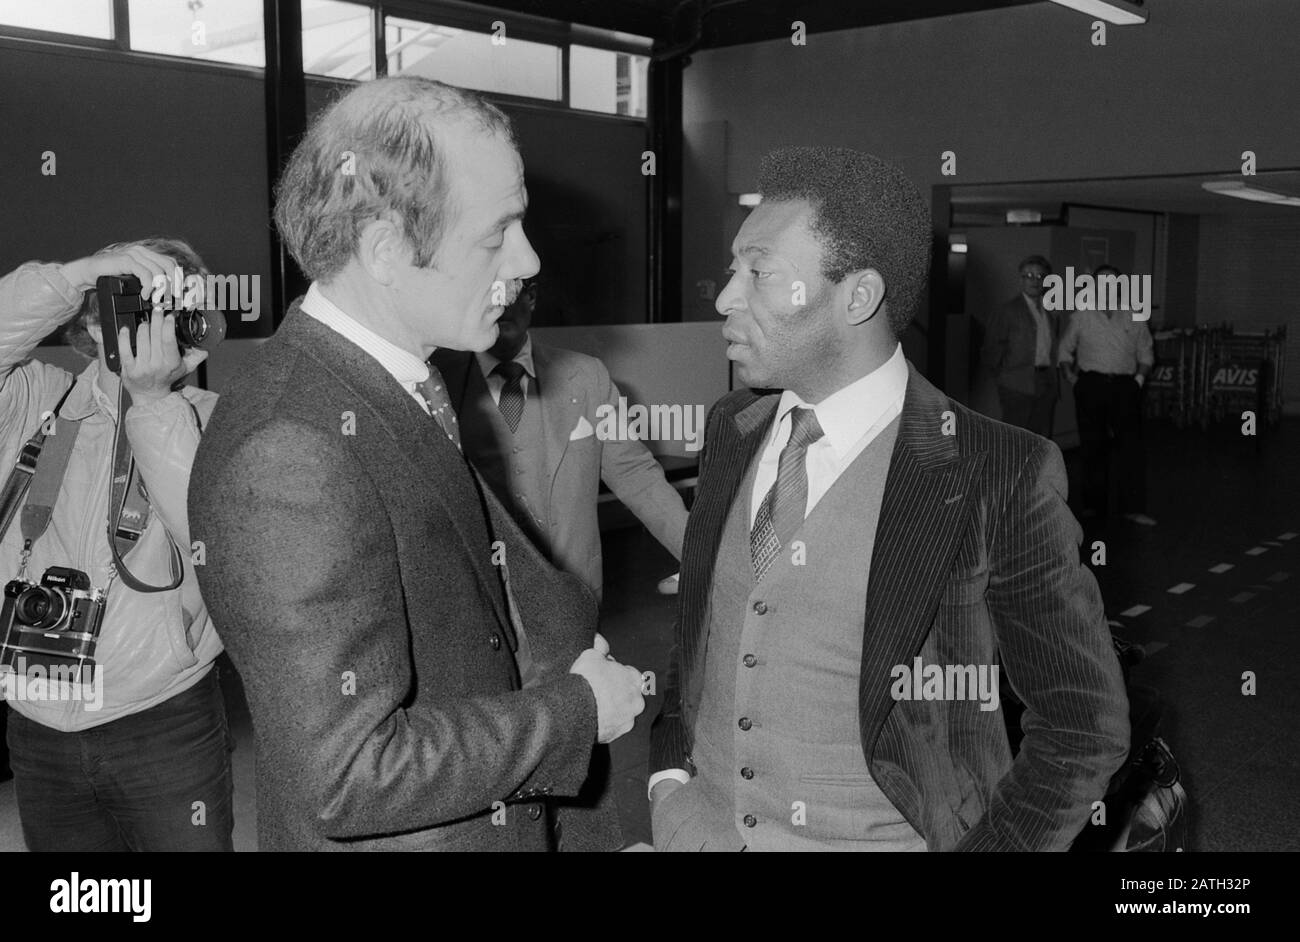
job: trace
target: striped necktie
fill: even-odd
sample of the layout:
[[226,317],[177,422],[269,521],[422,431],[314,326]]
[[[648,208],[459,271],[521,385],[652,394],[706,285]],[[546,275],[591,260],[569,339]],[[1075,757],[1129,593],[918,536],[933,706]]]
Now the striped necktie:
[[522,386],[522,378],[525,373],[525,366],[515,361],[499,363],[492,372],[505,378],[505,383],[501,391],[498,406],[512,433],[516,432],[524,411],[525,395]]
[[760,505],[751,534],[751,556],[756,582],[761,580],[770,568],[783,546],[787,545],[804,520],[808,495],[808,483],[805,457],[807,447],[822,437],[824,433],[812,408],[796,407],[791,413],[792,428],[789,440],[780,454],[776,479]]
[[431,415],[458,449],[461,449],[461,444],[456,413],[452,407],[445,383],[439,371],[430,364],[430,377],[418,385]]

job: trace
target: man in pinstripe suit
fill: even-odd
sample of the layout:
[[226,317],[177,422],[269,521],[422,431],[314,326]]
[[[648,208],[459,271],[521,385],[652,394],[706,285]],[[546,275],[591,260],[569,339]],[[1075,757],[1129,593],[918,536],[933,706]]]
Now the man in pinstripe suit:
[[[1078,559],[1080,528],[1066,507],[1066,475],[1058,448],[1043,438],[977,415],[944,396],[906,363],[898,339],[912,316],[929,268],[930,227],[922,195],[897,169],[871,156],[843,149],[793,148],[769,154],[760,172],[761,201],[734,239],[732,278],[717,300],[730,357],[746,387],[723,398],[709,416],[698,494],[686,531],[676,640],[662,710],[652,729],[650,793],[655,846],[661,850],[1060,850],[1070,846],[1128,752],[1127,701],[1095,580]],[[1026,705],[1021,750],[1013,763],[997,698],[975,684],[1000,672]]]

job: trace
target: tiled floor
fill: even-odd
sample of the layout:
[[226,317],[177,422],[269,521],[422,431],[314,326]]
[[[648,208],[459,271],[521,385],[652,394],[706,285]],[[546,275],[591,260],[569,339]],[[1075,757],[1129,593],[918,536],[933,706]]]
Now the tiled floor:
[[[1134,681],[1159,689],[1167,704],[1163,732],[1179,761],[1192,804],[1190,850],[1300,850],[1300,809],[1295,802],[1300,750],[1292,724],[1300,713],[1300,689],[1292,674],[1300,665],[1300,534],[1300,516],[1300,420],[1290,420],[1256,452],[1254,441],[1234,434],[1150,429],[1150,512],[1160,523],[1150,530],[1122,521],[1089,525],[1084,539],[1090,558],[1094,540],[1105,542],[1106,566],[1095,567],[1109,613],[1121,635],[1148,646],[1148,658],[1134,671]],[[676,599],[656,594],[655,582],[675,569],[671,557],[640,528],[607,534],[604,632],[620,660],[665,677]],[[613,745],[615,782],[628,843],[650,839],[645,787],[649,723],[661,699],[654,697],[633,731]],[[250,724],[234,678],[227,678],[228,701],[239,745],[236,755],[236,846],[243,851],[255,848],[255,811]],[[0,849],[21,848],[12,784],[0,785]],[[1257,694],[1242,695],[1243,672],[1254,672]],[[1069,454],[1073,493],[1077,493],[1078,456]]]

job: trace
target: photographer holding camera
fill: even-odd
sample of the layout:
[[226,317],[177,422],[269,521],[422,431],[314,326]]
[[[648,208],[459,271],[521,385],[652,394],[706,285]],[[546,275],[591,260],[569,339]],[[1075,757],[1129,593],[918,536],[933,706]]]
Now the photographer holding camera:
[[[0,543],[0,573],[7,582],[0,634],[0,665],[14,674],[3,688],[11,702],[8,740],[24,837],[30,851],[153,850],[231,850],[233,817],[229,730],[213,660],[223,650],[200,596],[191,558],[186,496],[192,461],[216,394],[179,384],[208,354],[178,345],[176,316],[148,303],[162,299],[151,287],[173,281],[178,268],[187,276],[206,276],[204,263],[188,245],[176,240],[152,239],[109,246],[92,256],[64,264],[27,263],[0,279],[0,472],[16,480],[15,460],[45,433],[35,474]],[[95,285],[100,277],[137,278],[143,290],[144,311],[113,337],[104,337]],[[29,358],[41,339],[66,322],[65,337],[79,352],[95,358],[79,375]],[[33,683],[34,677],[56,677],[67,663],[88,667],[76,681]],[[131,402],[119,429],[122,386]]]

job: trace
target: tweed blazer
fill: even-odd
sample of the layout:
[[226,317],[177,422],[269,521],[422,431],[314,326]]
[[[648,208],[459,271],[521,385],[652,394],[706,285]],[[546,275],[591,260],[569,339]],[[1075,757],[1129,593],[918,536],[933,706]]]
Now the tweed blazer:
[[[858,727],[864,756],[875,782],[933,850],[1063,850],[1069,846],[1129,751],[1128,700],[1095,579],[1079,560],[1080,528],[1067,507],[1065,466],[1054,443],[972,412],[941,393],[909,365],[908,387],[885,486],[867,582],[860,670]],[[732,500],[750,500],[738,487],[770,428],[779,396],[741,389],[719,400],[709,416],[698,492],[686,532],[675,640],[662,708],[652,727],[650,772],[677,767],[693,773],[690,757],[709,633],[706,612],[721,534]],[[895,665],[911,665],[919,655],[925,664],[1000,665],[1003,677],[1026,705],[1023,746],[1013,763],[1002,709],[984,711],[967,702],[897,699],[890,693]]]
[[[256,740],[259,843],[262,850],[418,849],[423,850],[542,850],[553,844],[547,798],[578,795],[586,778],[598,727],[594,697],[586,680],[566,670],[594,636],[596,604],[578,580],[547,565],[480,482],[456,448],[407,392],[370,355],[294,306],[275,336],[254,354],[215,410],[194,464],[189,497],[191,529],[206,557],[198,576],[219,633],[245,685]],[[543,683],[521,690],[503,581],[507,572]]]

